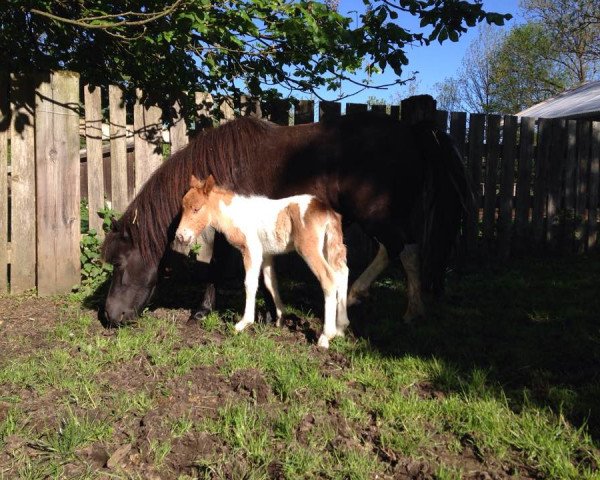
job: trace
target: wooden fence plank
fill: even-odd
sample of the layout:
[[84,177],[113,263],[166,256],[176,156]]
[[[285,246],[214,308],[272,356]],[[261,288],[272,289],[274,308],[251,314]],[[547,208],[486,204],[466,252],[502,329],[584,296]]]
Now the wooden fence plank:
[[472,254],[476,253],[479,233],[479,211],[482,199],[482,188],[481,184],[482,170],[482,159],[484,151],[484,133],[486,117],[484,114],[471,114],[469,126],[469,154],[468,158],[469,172],[474,198],[474,204],[467,219],[466,228],[466,244],[468,252]]
[[314,122],[314,102],[310,100],[301,100],[296,103],[295,107],[294,118],[294,125],[309,123]]
[[552,119],[552,147],[548,159],[548,183],[547,216],[546,242],[550,250],[556,251],[558,244],[561,222],[560,223],[561,187],[564,179],[564,175],[566,152],[566,121],[563,119]]
[[465,112],[451,112],[450,119],[450,135],[454,140],[463,160],[463,164],[466,164],[465,159],[466,151],[465,147],[466,135],[466,121],[467,117]]
[[290,103],[286,100],[276,99],[263,106],[263,112],[267,114],[267,118],[271,121],[279,125],[288,126],[290,121]]
[[600,181],[600,122],[592,122],[591,152],[589,178],[589,201],[588,224],[588,236],[587,247],[588,251],[594,250],[597,246],[598,228],[598,208]]
[[441,131],[446,132],[448,131],[448,126],[449,112],[442,110],[437,110],[436,113],[436,124]]
[[401,109],[400,105],[391,105],[390,108],[390,116],[395,119],[398,120],[402,117],[400,117],[401,113]]
[[223,124],[235,118],[234,102],[232,97],[226,96],[222,98],[219,106],[220,116],[221,114],[220,124]]
[[128,204],[127,159],[126,116],[126,108],[123,93],[120,87],[113,85],[109,85],[109,114],[110,132],[111,162],[111,206],[113,210],[120,213],[124,212]]
[[79,109],[79,74],[66,71],[52,72],[37,88],[35,116],[36,114],[36,168],[37,186],[36,190],[37,202],[37,275],[38,293],[42,295],[66,293],[80,282],[80,254],[79,250],[80,232],[80,220]]
[[12,116],[11,127],[11,235],[11,256],[10,283],[11,293],[19,293],[35,287],[36,241],[35,168],[35,133],[34,129],[35,93],[34,81],[33,77],[17,76],[13,75],[11,79],[11,86],[10,95]]
[[196,117],[195,122],[195,132],[197,133],[207,128],[211,128],[213,125],[213,119],[212,111],[214,107],[214,101],[212,96],[210,93],[202,92],[195,92]]
[[372,104],[371,107],[371,111],[374,112],[383,114],[387,114],[387,106],[384,104]]
[[590,155],[591,137],[591,122],[586,120],[577,120],[577,175],[576,180],[577,184],[576,193],[575,243],[575,251],[578,253],[584,253],[587,242],[587,223],[585,220],[588,196],[588,179]]
[[136,102],[134,106],[134,143],[135,147],[134,151],[135,165],[135,195],[139,192],[144,184],[156,169],[161,165],[163,160],[162,153],[162,111],[158,106],[146,104],[143,93],[140,89],[136,89]]
[[0,75],[0,295],[7,293],[8,283],[8,209],[8,142],[10,126],[10,117],[8,93],[9,91],[9,79],[5,72]]
[[262,118],[262,114],[261,103],[259,99],[253,98],[247,95],[240,95],[240,116],[253,116],[258,118]]
[[87,192],[89,216],[89,228],[95,230],[99,238],[104,238],[104,232],[102,227],[103,221],[97,213],[104,208],[104,183],[103,166],[102,131],[101,89],[87,84],[84,88],[85,120],[86,152],[87,182]]
[[501,259],[507,259],[510,254],[512,226],[513,220],[513,200],[515,173],[515,166],[518,118],[515,116],[504,116],[502,156],[501,163],[501,175],[499,197],[498,228],[498,254]]
[[171,110],[172,124],[169,129],[169,138],[171,146],[170,154],[173,154],[188,144],[189,140],[186,122],[182,114],[182,99],[178,99],[174,101]]
[[547,204],[548,188],[548,180],[549,158],[551,153],[552,141],[552,125],[550,119],[540,118],[538,124],[537,149],[534,168],[535,168],[533,191],[532,220],[531,223],[534,243],[539,246],[545,241],[545,221]]
[[321,101],[319,104],[319,120],[335,118],[341,115],[341,104],[338,102]]
[[519,146],[518,171],[516,189],[515,212],[515,226],[516,246],[518,245],[520,250],[528,244],[529,226],[530,196],[531,183],[532,161],[534,146],[535,118],[523,117],[521,119]]
[[365,103],[347,103],[346,106],[346,114],[365,112],[368,110],[368,105]]
[[565,219],[562,239],[563,250],[567,253],[572,252],[574,248],[574,239],[576,190],[577,154],[577,122],[574,120],[567,120],[567,152],[565,168],[564,193],[564,213]]
[[487,149],[485,171],[484,205],[483,218],[483,235],[487,250],[491,249],[495,234],[494,230],[496,215],[496,199],[498,172],[498,164],[500,153],[500,125],[501,117],[498,115],[489,115],[487,121],[487,126],[486,145]]

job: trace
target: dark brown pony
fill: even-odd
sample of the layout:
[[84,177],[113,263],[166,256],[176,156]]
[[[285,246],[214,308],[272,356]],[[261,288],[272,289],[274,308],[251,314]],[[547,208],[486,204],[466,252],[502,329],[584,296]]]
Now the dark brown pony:
[[[441,290],[449,252],[458,232],[462,210],[469,193],[459,154],[448,135],[427,124],[410,126],[388,116],[369,112],[344,116],[317,123],[287,127],[248,117],[238,119],[199,134],[184,148],[169,158],[150,178],[105,239],[102,249],[103,258],[115,266],[104,311],[108,323],[116,325],[136,317],[150,299],[158,278],[158,268],[173,239],[180,212],[181,200],[188,188],[191,175],[204,179],[211,173],[219,185],[241,194],[255,194],[278,198],[299,194],[312,194],[341,214],[346,224],[355,222],[380,243],[380,249],[374,262],[354,284],[349,295],[349,302],[357,299],[392,258],[400,254],[408,279],[409,305],[405,320],[424,314],[420,297],[421,286],[437,291]],[[213,240],[209,237],[204,240],[205,261],[210,261]],[[210,284],[207,291],[215,290]]]

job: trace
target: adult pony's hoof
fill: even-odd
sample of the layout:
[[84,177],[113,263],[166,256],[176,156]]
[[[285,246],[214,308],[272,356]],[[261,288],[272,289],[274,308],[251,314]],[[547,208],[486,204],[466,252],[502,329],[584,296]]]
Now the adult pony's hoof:
[[188,320],[188,323],[194,323],[199,322],[205,319],[212,311],[212,309],[204,307],[201,307],[197,310],[192,312]]
[[317,341],[318,346],[324,348],[324,349],[328,349],[329,347],[329,340],[326,336],[322,334],[319,338],[318,343]]

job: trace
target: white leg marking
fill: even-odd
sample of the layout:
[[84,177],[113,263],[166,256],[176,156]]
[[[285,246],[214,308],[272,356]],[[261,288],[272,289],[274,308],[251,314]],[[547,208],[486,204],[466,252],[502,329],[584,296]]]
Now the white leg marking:
[[350,322],[347,315],[347,299],[348,277],[348,268],[345,263],[344,266],[336,273],[337,293],[337,311],[336,322],[337,336],[345,336],[345,331]]
[[361,297],[366,295],[371,285],[379,275],[389,264],[389,259],[387,250],[380,242],[378,252],[374,259],[371,263],[353,284],[348,295],[347,304],[351,306],[360,302]]
[[284,306],[279,293],[277,279],[274,269],[274,260],[272,256],[265,256],[263,260],[263,275],[265,286],[268,291],[271,295],[275,304],[276,312],[276,326],[280,326]]
[[405,270],[407,279],[407,287],[408,303],[407,310],[403,317],[405,324],[425,315],[425,311],[421,296],[420,264],[417,244],[406,244],[400,255],[401,261]]
[[325,311],[324,330],[318,341],[318,346],[325,348],[329,348],[329,340],[335,337],[337,332],[336,327],[336,306],[337,302],[336,297],[336,289],[332,287],[331,291],[324,291],[325,299]]
[[244,316],[235,326],[235,331],[241,331],[254,322],[255,311],[256,293],[258,286],[261,264],[261,256],[252,254],[251,257],[250,267],[246,269],[245,284],[246,296]]

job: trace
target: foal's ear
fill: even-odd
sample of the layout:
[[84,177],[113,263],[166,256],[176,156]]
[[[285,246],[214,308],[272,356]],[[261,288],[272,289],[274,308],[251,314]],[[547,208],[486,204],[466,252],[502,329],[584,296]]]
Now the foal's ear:
[[215,185],[215,180],[211,173],[204,183],[204,187],[203,190],[206,195],[210,193]]
[[190,183],[190,187],[193,188],[200,188],[202,187],[202,183],[196,176],[192,174],[191,176]]

